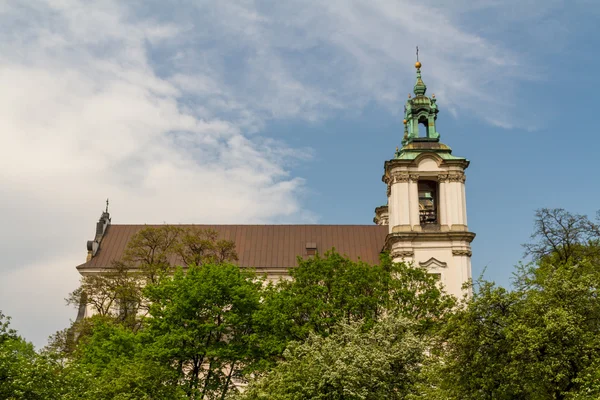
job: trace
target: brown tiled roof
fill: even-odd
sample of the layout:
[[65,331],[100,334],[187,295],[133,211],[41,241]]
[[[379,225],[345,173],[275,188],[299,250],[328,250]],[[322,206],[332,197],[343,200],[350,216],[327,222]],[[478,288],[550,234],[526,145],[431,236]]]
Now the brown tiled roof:
[[[388,230],[388,226],[370,225],[194,225],[203,229],[212,229],[218,232],[221,239],[234,241],[239,259],[237,263],[241,267],[264,268],[289,268],[297,265],[297,257],[306,255],[306,243],[316,244],[318,252],[322,253],[333,248],[339,253],[355,261],[359,259],[370,264],[379,263],[379,255],[384,246]],[[96,254],[90,261],[76,267],[80,270],[110,267],[112,262],[121,259],[127,244],[134,234],[148,225],[109,225]],[[170,263],[177,265],[180,261],[174,256]]]

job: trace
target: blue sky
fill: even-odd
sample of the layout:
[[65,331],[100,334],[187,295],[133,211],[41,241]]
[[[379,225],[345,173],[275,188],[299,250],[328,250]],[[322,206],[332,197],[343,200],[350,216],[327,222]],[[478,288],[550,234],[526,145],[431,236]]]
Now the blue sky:
[[437,126],[443,142],[472,161],[467,173],[468,227],[478,235],[473,244],[473,271],[506,286],[531,231],[534,209],[559,206],[578,213],[593,214],[600,208],[596,90],[600,85],[599,33],[600,4],[596,0],[554,1],[525,0],[437,1],[382,0],[175,2],[41,0],[11,1],[0,3],[0,193],[0,208],[6,212],[0,231],[0,307],[25,337],[41,347],[49,334],[66,326],[76,312],[64,306],[63,298],[78,285],[74,267],[85,260],[85,241],[91,238],[105,198],[110,197],[113,223],[288,223],[371,224],[374,208],[385,203],[385,186],[381,181],[384,160],[391,158],[401,139],[403,104],[414,83],[415,46],[419,44],[424,82],[437,97],[440,110]]

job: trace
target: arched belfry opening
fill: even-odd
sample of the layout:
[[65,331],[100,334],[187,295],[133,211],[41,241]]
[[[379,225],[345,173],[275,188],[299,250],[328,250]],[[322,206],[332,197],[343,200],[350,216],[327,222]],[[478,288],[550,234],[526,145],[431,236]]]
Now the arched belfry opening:
[[418,117],[419,137],[420,138],[426,138],[430,137],[429,126],[429,121],[426,115],[421,115]]
[[419,219],[421,226],[439,225],[439,205],[438,184],[436,181],[426,180],[422,180],[418,182]]
[[424,120],[419,120],[418,127],[418,137],[421,138],[426,138],[428,135],[427,129],[427,125]]

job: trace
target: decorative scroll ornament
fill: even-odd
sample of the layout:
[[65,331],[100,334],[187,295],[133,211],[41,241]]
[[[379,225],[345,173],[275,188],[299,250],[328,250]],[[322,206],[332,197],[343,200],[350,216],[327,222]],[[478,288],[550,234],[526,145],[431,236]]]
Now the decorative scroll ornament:
[[471,257],[472,255],[472,251],[468,250],[460,249],[458,250],[452,250],[452,254],[456,256],[464,256]]
[[449,175],[446,173],[441,173],[443,174],[439,174],[438,177],[439,182],[444,182],[448,181],[448,179]]
[[420,175],[418,174],[411,174],[410,173],[409,178],[411,181],[415,181],[415,182],[419,180]]
[[448,180],[451,182],[459,182],[464,183],[466,180],[465,174],[463,172],[455,171],[451,171],[448,176]]
[[390,179],[392,184],[393,183],[408,182],[410,178],[409,174],[406,172],[401,172],[395,171],[390,174]]
[[391,253],[392,258],[410,258],[414,256],[414,251],[412,250],[393,250]]

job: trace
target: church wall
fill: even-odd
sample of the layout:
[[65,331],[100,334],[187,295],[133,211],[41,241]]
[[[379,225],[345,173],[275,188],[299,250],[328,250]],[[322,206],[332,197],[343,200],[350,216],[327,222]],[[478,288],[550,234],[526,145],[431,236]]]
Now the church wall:
[[432,158],[424,158],[419,164],[416,170],[420,172],[437,172],[442,171],[445,169],[439,167],[438,162]]
[[[454,244],[440,240],[439,242],[411,243],[407,247],[407,243],[400,243],[392,249],[392,254],[394,262],[404,262],[411,263],[415,266],[424,266],[431,274],[440,274],[440,281],[444,286],[447,292],[458,298],[462,297],[464,293],[462,286],[471,276],[471,268],[470,251],[461,250],[470,245],[466,242],[461,242]],[[394,253],[399,255],[394,257]]]

